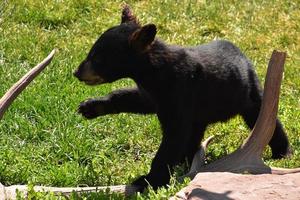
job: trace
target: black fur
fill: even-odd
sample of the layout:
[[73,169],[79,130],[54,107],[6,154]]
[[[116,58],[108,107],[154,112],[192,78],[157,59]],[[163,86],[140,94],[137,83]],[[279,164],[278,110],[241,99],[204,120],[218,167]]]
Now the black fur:
[[[142,176],[133,183],[143,189],[150,183],[154,189],[168,184],[173,167],[187,159],[191,162],[208,124],[220,121],[225,121],[238,114],[243,117],[248,126],[252,129],[258,116],[262,98],[262,91],[251,63],[241,52],[238,48],[228,41],[221,40],[193,47],[184,47],[169,45],[158,39],[154,39],[156,32],[156,27],[152,24],[141,27],[130,11],[131,17],[122,16],[122,23],[108,30],[102,34],[76,72],[75,76],[89,84],[111,82],[123,78],[131,78],[136,82],[137,88],[114,91],[106,97],[88,100],[80,104],[79,112],[87,118],[94,118],[101,115],[121,113],[122,112],[148,114],[157,114],[163,133],[163,139],[151,166],[151,170],[146,176]],[[278,119],[276,129],[270,144],[274,158],[281,158],[289,153],[289,142]],[[83,75],[86,71],[93,75],[93,79]],[[135,20],[130,22],[130,17]]]

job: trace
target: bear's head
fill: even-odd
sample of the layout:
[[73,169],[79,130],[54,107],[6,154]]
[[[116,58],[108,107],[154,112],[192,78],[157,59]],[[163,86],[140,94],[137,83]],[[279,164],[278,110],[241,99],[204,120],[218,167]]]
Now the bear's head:
[[121,78],[128,77],[131,72],[136,57],[141,56],[149,50],[155,38],[156,32],[156,26],[152,24],[141,26],[129,7],[127,5],[123,8],[121,20],[121,24],[113,27],[105,31],[99,38],[92,47],[85,60],[83,60],[74,74],[79,80],[84,82],[89,85],[96,85],[109,82],[112,82]]

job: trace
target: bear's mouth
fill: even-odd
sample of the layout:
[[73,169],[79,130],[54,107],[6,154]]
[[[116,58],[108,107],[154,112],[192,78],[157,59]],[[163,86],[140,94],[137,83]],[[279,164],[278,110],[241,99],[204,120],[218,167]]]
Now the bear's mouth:
[[96,85],[102,84],[106,82],[104,79],[100,78],[92,80],[82,80],[84,83],[91,86]]

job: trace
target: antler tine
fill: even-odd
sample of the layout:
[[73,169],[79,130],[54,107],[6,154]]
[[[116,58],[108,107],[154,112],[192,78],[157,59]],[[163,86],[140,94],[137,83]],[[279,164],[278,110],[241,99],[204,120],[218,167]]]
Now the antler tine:
[[201,143],[198,150],[195,154],[189,171],[188,173],[178,178],[178,181],[181,182],[182,182],[185,177],[188,177],[193,178],[196,174],[205,164],[205,159],[206,151],[208,147],[208,146],[214,138],[214,136],[211,136],[206,139],[206,140]]
[[55,50],[51,50],[53,51],[40,63],[33,68],[28,72],[17,82],[10,88],[0,100],[0,120],[1,120],[4,114],[7,109],[15,99],[27,86],[46,66],[50,63],[55,53]]
[[257,153],[262,154],[265,147],[269,142],[272,137],[276,125],[276,121],[278,108],[280,89],[283,72],[284,68],[284,64],[286,57],[286,53],[282,52],[273,51],[273,53],[270,60],[266,77],[262,104],[258,118],[254,128],[252,132],[243,145],[243,148],[251,148],[249,147],[255,148]]
[[196,153],[193,159],[189,173],[197,171],[199,171],[201,167],[205,164],[205,157],[206,151],[208,147],[208,146],[212,140],[213,140],[214,136],[210,136],[203,142],[201,144],[199,149]]

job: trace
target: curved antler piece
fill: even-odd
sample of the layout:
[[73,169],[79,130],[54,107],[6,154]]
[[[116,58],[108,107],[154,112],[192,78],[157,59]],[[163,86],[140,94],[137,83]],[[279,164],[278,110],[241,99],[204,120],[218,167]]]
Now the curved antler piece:
[[[51,192],[55,194],[56,195],[60,195],[69,196],[73,193],[77,193],[79,195],[83,193],[91,192],[95,192],[106,191],[124,194],[125,196],[129,196],[134,194],[138,191],[136,186],[130,185],[115,185],[117,186],[112,186],[80,187],[56,187],[36,186],[35,185],[34,190],[38,192]],[[26,197],[28,192],[28,186],[26,185],[14,185],[6,187],[0,184],[0,199],[4,198],[5,199],[17,199],[17,195],[21,195],[22,197]]]
[[7,109],[16,98],[28,85],[46,66],[50,63],[55,53],[55,50],[52,50],[52,51],[43,61],[33,68],[28,72],[17,82],[8,90],[0,100],[0,120],[1,120],[4,114]]
[[262,154],[264,149],[267,145],[272,137],[276,125],[276,121],[278,109],[279,98],[281,82],[284,68],[284,64],[286,57],[286,52],[279,52],[274,50],[271,57],[269,63],[266,77],[262,103],[259,115],[254,128],[252,132],[245,142],[242,147],[243,148],[256,149],[252,151],[259,153],[257,154]]
[[210,136],[203,142],[201,144],[199,149],[196,153],[193,159],[189,173],[191,172],[198,171],[205,163],[205,153],[208,147],[208,146],[212,140],[213,140],[214,136]]

